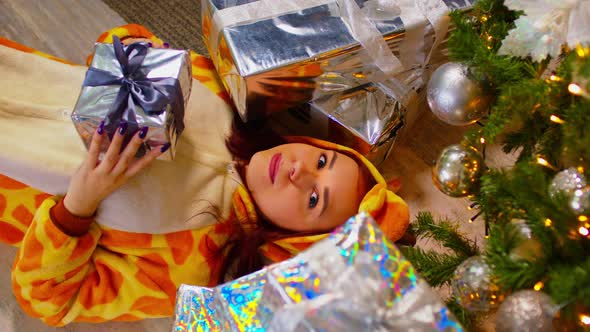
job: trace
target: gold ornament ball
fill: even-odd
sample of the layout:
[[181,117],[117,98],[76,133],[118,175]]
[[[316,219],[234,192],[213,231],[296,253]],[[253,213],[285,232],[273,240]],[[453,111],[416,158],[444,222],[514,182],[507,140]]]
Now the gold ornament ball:
[[470,146],[452,145],[444,149],[440,155],[432,171],[433,180],[437,188],[447,195],[454,197],[460,197],[472,194],[477,190],[480,178],[483,173],[485,167],[482,157],[476,149]]
[[451,281],[452,292],[458,303],[464,308],[472,312],[486,312],[498,306],[503,301],[503,294],[499,292],[499,287],[492,281],[490,268],[481,256],[475,256],[467,259],[458,266]]

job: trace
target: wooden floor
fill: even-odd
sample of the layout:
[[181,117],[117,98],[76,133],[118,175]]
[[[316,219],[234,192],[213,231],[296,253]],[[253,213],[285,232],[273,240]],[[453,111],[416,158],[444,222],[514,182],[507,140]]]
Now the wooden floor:
[[[99,34],[108,29],[125,23],[122,19],[99,0],[0,0],[0,35],[40,50],[77,63],[84,63],[87,55],[91,52],[92,44]],[[431,179],[431,167],[442,149],[451,144],[459,142],[464,129],[447,125],[437,120],[424,105],[413,128],[405,130],[404,135],[394,148],[392,155],[381,167],[386,176],[401,175],[403,186],[399,193],[409,204],[413,215],[424,210],[432,211],[436,216],[445,216],[462,222],[462,229],[480,244],[484,242],[482,219],[471,224],[467,222],[474,212],[467,210],[468,200],[451,198],[438,191],[434,186]],[[7,326],[13,330],[3,328],[3,331],[54,331],[35,320],[24,316],[18,309],[8,288],[2,286],[0,296],[0,326]],[[162,331],[170,330],[170,320],[163,319],[129,324],[104,324],[97,326],[82,324],[74,324],[66,328],[67,331]],[[15,250],[0,245],[0,285],[10,285],[9,269]],[[486,162],[490,165],[509,165],[513,159],[500,153],[498,147],[489,147]],[[419,246],[432,247],[430,243],[419,242]]]
[[99,34],[113,27],[125,24],[123,19],[100,0],[0,0],[0,35],[47,53],[78,63],[85,63],[86,58]]

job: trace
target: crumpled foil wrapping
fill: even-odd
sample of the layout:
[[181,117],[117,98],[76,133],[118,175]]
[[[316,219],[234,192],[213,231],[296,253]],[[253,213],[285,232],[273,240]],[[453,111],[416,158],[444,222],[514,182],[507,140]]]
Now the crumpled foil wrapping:
[[[105,85],[103,86],[86,86],[82,87],[77,103],[71,116],[73,122],[86,147],[89,147],[94,133],[107,114],[122,85]],[[149,78],[173,77],[178,80],[182,93],[185,108],[190,95],[192,84],[192,70],[189,52],[184,50],[150,48],[139,70]],[[146,114],[139,106],[135,107],[137,127],[147,126],[149,130],[144,145],[146,151],[154,147],[158,147],[169,142],[172,146],[157,159],[172,160],[176,149],[176,144],[178,135],[174,124],[175,120],[172,107],[168,105],[165,111],[158,115],[154,116]],[[90,66],[98,69],[107,71],[118,77],[123,76],[120,64],[115,55],[112,43],[96,43],[92,62]],[[106,151],[110,143],[110,139],[103,140],[102,151]]]
[[341,144],[350,147],[359,152],[376,165],[386,160],[392,149],[400,131],[406,123],[406,108],[388,92],[387,88],[382,84],[367,84],[356,89],[352,89],[343,94],[327,95],[284,112],[278,112],[270,115],[270,122],[276,131],[284,135],[309,136]]
[[175,320],[173,331],[339,331],[463,331],[461,327],[435,292],[416,273],[415,269],[387,239],[369,215],[362,213],[350,219],[342,226],[333,231],[329,237],[317,243],[292,259],[269,266],[259,271],[213,288],[183,285],[178,289]]
[[[327,134],[331,140],[382,158],[392,144],[382,147],[385,140],[391,138],[397,116],[376,118],[370,114],[372,108],[364,108],[345,114],[338,114],[339,108],[316,107],[317,101],[335,97],[346,101],[349,95],[369,86],[388,85],[396,87],[392,96],[403,111],[420,100],[418,96],[432,71],[448,60],[446,44],[449,20],[440,14],[453,10],[469,10],[475,0],[399,0],[395,1],[371,0],[202,0],[203,35],[214,64],[242,119],[247,121],[290,109],[311,102],[308,106],[324,114],[325,118],[332,119],[351,133],[340,139],[340,135]],[[390,64],[385,57],[374,54],[382,46],[391,50],[390,56],[400,60],[401,66],[393,73],[383,73],[380,64]],[[375,31],[365,31],[366,25],[354,26],[361,21],[359,14],[367,19]],[[347,2],[355,2],[360,11],[349,11]],[[377,45],[372,32],[384,41],[384,45]],[[355,145],[347,144],[353,136],[359,142]],[[406,116],[408,127],[416,116]],[[288,134],[295,135],[305,134],[297,130]],[[372,130],[358,130],[362,126]],[[386,81],[393,78],[393,85]]]

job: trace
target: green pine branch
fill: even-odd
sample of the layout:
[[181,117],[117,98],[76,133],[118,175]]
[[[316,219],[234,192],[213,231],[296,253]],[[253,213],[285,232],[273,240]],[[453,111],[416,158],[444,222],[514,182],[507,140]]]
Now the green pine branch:
[[455,297],[451,297],[446,301],[446,305],[466,331],[473,331],[478,322],[477,317],[475,314],[467,310],[460,305]]
[[420,248],[414,247],[401,247],[400,249],[405,257],[409,260],[419,273],[426,281],[430,286],[437,287],[444,285],[449,285],[455,270],[466,258],[465,256],[441,253],[430,250],[431,251],[426,251]]
[[436,287],[449,284],[458,265],[466,259],[479,253],[475,242],[467,238],[458,231],[458,225],[446,220],[435,221],[430,213],[420,212],[411,225],[413,233],[419,238],[425,238],[432,239],[451,251],[450,253],[442,253],[431,250],[427,251],[417,247],[402,247],[401,249],[404,255],[431,286]]
[[452,250],[455,254],[463,256],[470,257],[478,254],[476,243],[459,232],[458,225],[448,220],[440,220],[436,223],[430,213],[420,212],[412,224],[412,229],[415,235],[419,238],[431,238],[437,241],[443,246]]

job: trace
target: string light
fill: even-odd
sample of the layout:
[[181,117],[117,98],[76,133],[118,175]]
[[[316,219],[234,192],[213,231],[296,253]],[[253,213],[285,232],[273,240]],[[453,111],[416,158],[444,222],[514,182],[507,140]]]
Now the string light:
[[585,56],[590,54],[590,48],[586,47],[582,47],[582,46],[583,45],[580,44],[576,45],[576,52],[579,57],[585,57]]
[[589,233],[590,235],[590,230],[589,232],[588,228],[581,226],[578,230],[579,234],[581,234],[583,236],[588,236]]
[[479,211],[477,214],[469,219],[469,223],[473,223],[482,213],[482,211]]
[[552,224],[552,220],[548,218],[546,218],[544,222],[544,223],[546,227],[550,227]]
[[566,122],[560,118],[559,117],[555,115],[551,115],[550,117],[550,121],[560,124],[562,124]]
[[486,22],[488,19],[489,18],[485,15],[482,15],[480,19],[482,22]]
[[554,75],[552,75],[548,78],[552,81],[558,82],[562,80],[562,78],[558,76]]
[[578,84],[574,83],[570,83],[568,86],[568,91],[573,94],[576,95],[581,95],[582,93],[582,89]]
[[533,288],[535,291],[539,291],[543,289],[544,285],[545,284],[541,281],[540,281],[536,283]]
[[469,210],[473,210],[475,208],[479,205],[477,202],[475,202],[473,203],[469,205],[468,205],[467,209]]
[[577,169],[578,172],[580,173],[584,173],[584,168],[582,166],[578,166]]
[[589,316],[585,314],[580,314],[579,319],[580,317],[580,322],[585,325],[590,325],[590,316]]
[[481,144],[485,144],[485,138],[484,137],[480,137],[480,142]]
[[580,215],[578,218],[578,219],[580,222],[584,222],[588,221],[588,217],[584,215]]
[[554,168],[547,160],[542,157],[538,156],[537,159],[537,163],[541,165],[549,168],[554,169]]

